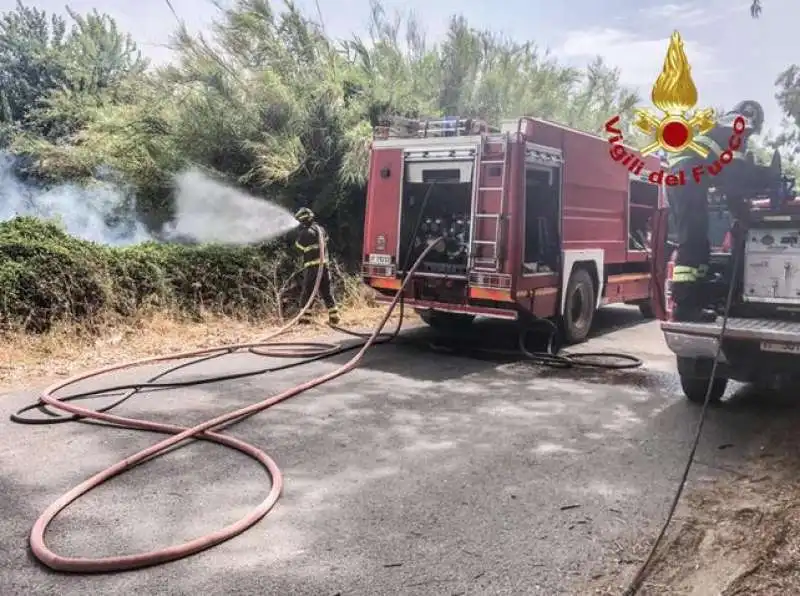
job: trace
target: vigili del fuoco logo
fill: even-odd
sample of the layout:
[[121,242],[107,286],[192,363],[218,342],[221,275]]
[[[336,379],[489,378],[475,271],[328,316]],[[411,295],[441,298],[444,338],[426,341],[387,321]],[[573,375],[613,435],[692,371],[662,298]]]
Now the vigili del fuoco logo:
[[[710,108],[694,109],[698,100],[697,89],[691,76],[691,69],[684,51],[684,43],[676,30],[671,37],[663,67],[652,89],[651,98],[653,105],[663,113],[660,117],[644,107],[635,109],[634,125],[653,140],[639,151],[642,156],[647,156],[660,149],[669,154],[678,154],[691,151],[703,158],[708,158],[709,150],[695,139],[713,129],[716,122],[714,110]],[[746,120],[740,116],[735,119],[727,147],[714,162],[693,167],[689,173],[681,169],[667,173],[663,168],[650,172],[644,171],[645,164],[639,155],[622,145],[623,135],[618,126],[621,117],[617,115],[605,122],[605,131],[609,134],[610,154],[611,158],[637,176],[644,177],[651,183],[672,186],[686,185],[689,178],[698,184],[704,174],[716,176],[732,161],[743,140],[742,135],[746,127]]]

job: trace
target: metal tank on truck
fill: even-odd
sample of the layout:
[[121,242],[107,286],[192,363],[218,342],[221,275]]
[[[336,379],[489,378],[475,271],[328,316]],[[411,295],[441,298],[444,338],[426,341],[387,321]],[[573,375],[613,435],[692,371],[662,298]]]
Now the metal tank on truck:
[[[525,322],[536,319],[550,319],[558,323],[568,344],[583,341],[589,334],[596,309],[611,303],[638,304],[646,318],[652,316],[649,253],[650,219],[663,204],[662,186],[648,183],[633,164],[627,168],[609,158],[608,140],[534,117],[505,121],[499,129],[473,119],[452,118],[444,120],[395,119],[374,130],[367,195],[362,270],[364,281],[388,301],[399,288],[404,272],[431,240],[444,235],[444,241],[419,268],[406,288],[404,299],[429,325],[446,328],[468,324],[477,316]],[[660,169],[660,159],[649,156],[641,164],[649,170]]]

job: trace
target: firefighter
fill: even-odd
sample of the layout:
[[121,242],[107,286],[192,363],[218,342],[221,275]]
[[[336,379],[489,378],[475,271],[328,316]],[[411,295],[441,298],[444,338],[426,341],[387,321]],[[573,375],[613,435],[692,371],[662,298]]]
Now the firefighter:
[[[328,311],[329,324],[338,325],[340,320],[337,307],[332,293],[330,277],[326,254],[324,259],[321,259],[320,246],[320,239],[328,239],[325,231],[315,220],[315,215],[309,208],[303,207],[296,212],[294,217],[300,224],[300,229],[294,246],[303,254],[303,287],[301,304],[305,305],[311,297],[320,268],[322,266],[322,276],[319,288],[320,295]],[[310,309],[303,314],[299,321],[300,324],[307,324],[311,323]]]
[[[719,120],[711,131],[693,139],[710,151],[708,157],[703,158],[688,150],[668,158],[668,166],[672,173],[683,171],[688,181],[685,185],[668,187],[667,196],[677,230],[678,246],[672,278],[672,295],[675,302],[674,318],[679,321],[706,321],[715,319],[714,314],[706,310],[714,296],[715,288],[707,279],[710,250],[709,238],[708,191],[712,184],[725,195],[729,203],[745,198],[761,177],[751,155],[746,154],[747,141],[751,135],[760,133],[764,118],[763,108],[757,102],[749,100],[741,102]],[[708,167],[713,164],[719,165],[720,155],[732,146],[730,141],[734,134],[734,124],[738,116],[744,118],[745,128],[738,136],[740,142],[732,152],[732,157],[715,176],[710,175]],[[694,171],[698,171],[697,179],[691,179]]]

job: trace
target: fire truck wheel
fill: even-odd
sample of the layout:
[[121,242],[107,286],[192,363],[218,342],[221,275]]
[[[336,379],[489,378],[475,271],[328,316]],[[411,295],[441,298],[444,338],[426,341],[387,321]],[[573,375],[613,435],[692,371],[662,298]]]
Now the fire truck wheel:
[[566,291],[566,298],[562,322],[565,342],[569,344],[579,343],[585,340],[590,332],[595,310],[595,294],[593,280],[587,269],[577,268],[572,273]]
[[[701,405],[704,403],[710,380],[710,368],[713,364],[709,361],[678,357],[677,364],[681,384],[685,397],[692,403]],[[720,402],[725,392],[728,382],[727,378],[715,377],[711,387],[711,392],[708,403],[714,404]]]
[[[681,376],[680,379],[683,391],[686,397],[690,402],[701,405],[704,403],[707,389],[710,378],[689,377]],[[722,378],[715,378],[712,385],[709,401],[713,404],[721,401],[727,387],[728,379]]]
[[460,314],[427,310],[420,310],[416,312],[424,322],[433,328],[444,331],[447,330],[453,331],[467,328],[471,325],[475,317],[471,315]]

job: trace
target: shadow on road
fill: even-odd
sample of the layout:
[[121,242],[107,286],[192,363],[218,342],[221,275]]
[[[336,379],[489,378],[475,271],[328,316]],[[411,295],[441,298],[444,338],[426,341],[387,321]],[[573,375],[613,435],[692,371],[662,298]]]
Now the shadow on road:
[[787,440],[788,436],[795,437],[797,428],[800,424],[800,402],[795,391],[789,389],[778,391],[752,385],[735,384],[728,392],[726,399],[719,404],[709,409],[707,417],[711,423],[725,429],[725,436],[731,441],[720,448],[728,450],[734,446],[746,447],[751,455],[756,455],[760,458],[771,457],[777,447],[781,457],[787,456],[797,464],[800,454],[800,450],[795,439]]

